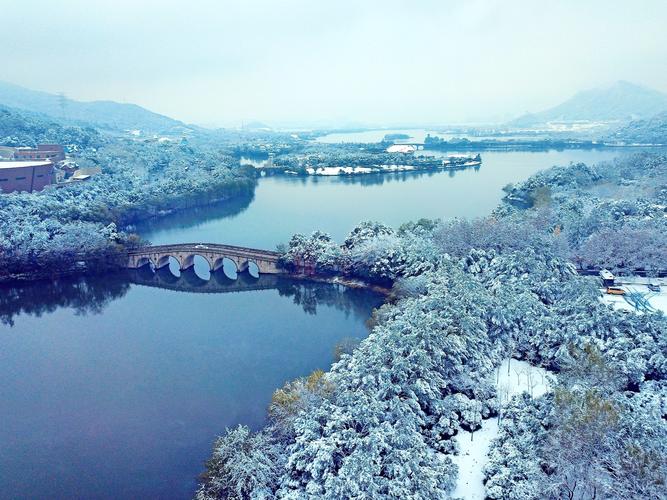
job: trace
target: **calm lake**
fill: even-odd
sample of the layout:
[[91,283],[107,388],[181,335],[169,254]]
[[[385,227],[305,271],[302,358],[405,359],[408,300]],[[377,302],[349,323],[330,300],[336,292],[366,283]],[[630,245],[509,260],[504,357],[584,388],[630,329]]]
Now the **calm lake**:
[[[222,279],[218,293],[196,293],[200,277],[184,272],[181,291],[153,287],[150,277],[134,274],[68,280],[0,288],[0,498],[190,498],[215,436],[240,423],[256,428],[263,424],[272,392],[287,381],[330,366],[336,344],[347,337],[361,339],[367,334],[365,322],[382,298],[366,291],[266,277],[255,280],[244,277],[235,286]],[[396,174],[358,178],[261,178],[254,196],[223,206],[185,212],[136,228],[154,243],[189,242],[217,242],[271,249],[295,232],[327,231],[340,240],[359,221],[372,218],[395,226],[420,217],[475,217],[487,214],[500,203],[502,187],[555,164],[602,161],[617,154],[609,150],[532,153],[482,153],[483,164],[479,169],[423,174]],[[173,276],[165,274],[156,283],[175,281]]]
[[[339,241],[361,220],[378,220],[393,226],[424,217],[432,218],[477,217],[489,214],[501,201],[504,185],[525,179],[539,170],[556,165],[567,165],[571,162],[593,163],[614,158],[619,152],[607,149],[536,152],[482,152],[482,166],[476,169],[419,173],[374,174],[356,177],[298,177],[280,176],[261,178],[252,200],[242,200],[237,206],[186,212],[139,226],[138,231],[153,243],[194,242],[224,243],[268,249],[274,249],[277,243],[286,242],[295,231],[308,233],[318,229],[328,232]],[[443,153],[429,152],[427,154],[438,155]]]
[[365,322],[382,298],[365,291],[274,278],[265,290],[210,294],[179,292],[137,285],[117,276],[1,289],[0,381],[0,498],[191,498],[214,438],[227,428],[241,423],[257,429],[264,423],[272,392],[287,381],[331,365],[336,344],[344,338],[362,338],[367,334]]

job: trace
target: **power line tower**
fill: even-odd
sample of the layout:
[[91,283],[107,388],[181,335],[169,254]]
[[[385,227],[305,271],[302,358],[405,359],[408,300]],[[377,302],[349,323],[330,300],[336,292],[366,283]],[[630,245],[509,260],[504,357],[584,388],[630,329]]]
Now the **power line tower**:
[[67,97],[66,97],[65,93],[61,91],[61,92],[58,93],[58,101],[61,113],[61,118],[66,118]]

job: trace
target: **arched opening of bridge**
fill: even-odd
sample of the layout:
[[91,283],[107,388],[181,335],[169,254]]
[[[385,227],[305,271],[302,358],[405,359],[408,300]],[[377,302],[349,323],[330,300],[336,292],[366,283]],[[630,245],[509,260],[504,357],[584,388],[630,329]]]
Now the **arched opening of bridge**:
[[146,267],[152,270],[154,270],[156,266],[155,265],[149,257],[140,257],[137,262],[137,268],[144,268]]
[[248,261],[246,267],[247,273],[252,277],[256,279],[260,276],[259,270],[259,266],[253,261]]
[[200,278],[204,280],[209,280],[211,275],[211,265],[208,260],[204,257],[200,255],[194,255],[194,271],[196,275]]
[[198,254],[191,254],[184,258],[181,264],[181,271],[190,271],[203,280],[207,280],[210,278],[211,264],[206,258]]
[[213,267],[215,274],[223,274],[227,278],[233,280],[237,279],[238,271],[236,263],[231,259],[224,257],[216,260]]
[[164,273],[169,271],[173,276],[177,277],[181,277],[181,265],[178,259],[174,256],[168,255],[160,258],[158,262],[156,267]]

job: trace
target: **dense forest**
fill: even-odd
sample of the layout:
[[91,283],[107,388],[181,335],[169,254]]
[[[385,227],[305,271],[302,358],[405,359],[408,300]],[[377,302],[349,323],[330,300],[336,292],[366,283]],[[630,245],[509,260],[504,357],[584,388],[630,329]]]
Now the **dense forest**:
[[649,118],[632,121],[615,132],[610,139],[629,143],[664,145],[667,141],[667,112],[663,112]]
[[[477,430],[490,418],[498,419],[499,429],[489,451],[484,480],[485,496],[493,499],[560,498],[661,498],[667,486],[667,320],[663,313],[618,312],[601,301],[597,278],[579,276],[576,265],[604,265],[628,272],[635,268],[655,271],[664,261],[666,157],[657,155],[640,155],[592,167],[580,165],[550,169],[505,190],[522,204],[505,203],[487,218],[469,221],[419,221],[394,229],[377,222],[362,222],[340,245],[323,233],[295,235],[283,249],[283,265],[297,267],[308,263],[324,273],[333,271],[393,285],[391,299],[373,314],[371,334],[356,348],[343,354],[328,372],[315,372],[276,391],[269,409],[269,425],[256,433],[242,426],[229,430],[216,441],[196,498],[447,498],[456,485],[458,470],[453,458],[459,453],[458,433]],[[552,390],[537,398],[524,392],[505,403],[494,386],[496,367],[507,357],[526,361],[553,374]],[[613,237],[628,244],[611,252],[601,243]],[[647,236],[640,247],[629,243],[639,235]],[[618,260],[621,250],[628,260]]]
[[72,147],[86,147],[98,145],[101,141],[100,134],[92,126],[85,127],[65,126],[43,115],[15,109],[0,105],[0,145],[16,147],[21,146],[28,146],[33,147],[40,143],[51,143],[72,145]]
[[531,137],[526,139],[513,137],[505,138],[486,138],[471,140],[465,137],[446,139],[428,134],[424,141],[424,148],[432,150],[453,151],[540,151],[574,149],[590,149],[601,146],[598,142],[582,138],[562,137]]
[[[552,243],[560,247],[560,256],[570,259],[582,268],[608,268],[614,271],[627,273],[642,272],[653,275],[666,270],[665,248],[667,248],[667,155],[652,153],[641,153],[592,166],[581,164],[552,168],[536,174],[524,182],[505,188],[507,204],[499,208],[494,215],[505,221],[529,221],[535,229],[546,229],[552,232]],[[529,206],[533,209],[526,212],[516,206]]]

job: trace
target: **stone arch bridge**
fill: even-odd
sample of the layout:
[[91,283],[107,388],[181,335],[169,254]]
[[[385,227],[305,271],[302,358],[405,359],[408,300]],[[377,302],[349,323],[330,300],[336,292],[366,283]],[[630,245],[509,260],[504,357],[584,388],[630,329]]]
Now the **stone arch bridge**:
[[283,270],[278,267],[278,262],[280,254],[276,252],[221,244],[195,243],[150,246],[133,249],[128,252],[128,258],[127,267],[131,269],[137,269],[149,264],[158,269],[168,266],[170,256],[178,261],[181,271],[193,268],[195,255],[201,256],[207,261],[211,272],[217,271],[223,267],[223,259],[227,258],[235,263],[238,272],[247,271],[251,263],[257,264],[259,274],[283,274]]

